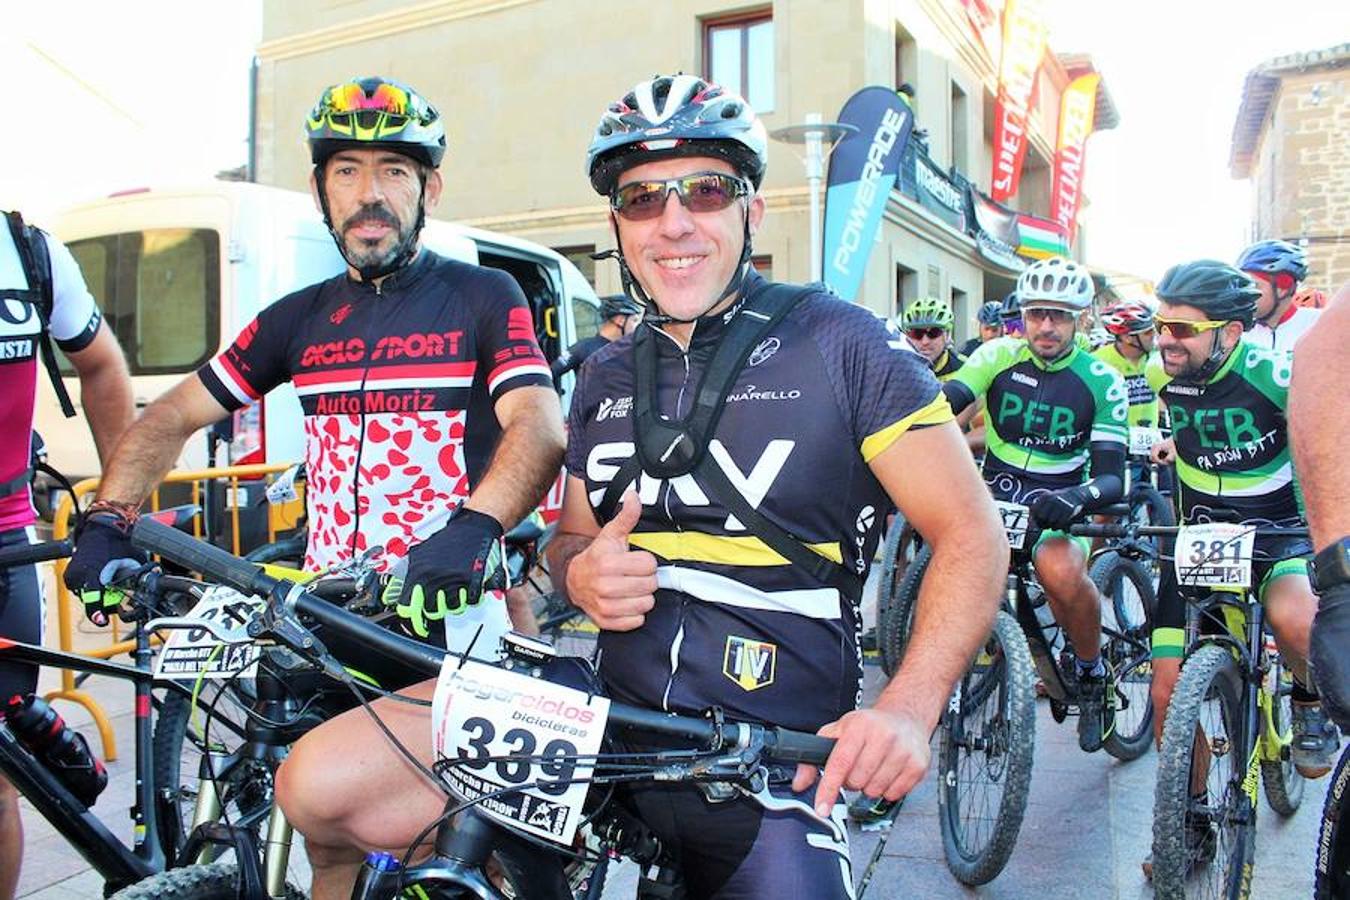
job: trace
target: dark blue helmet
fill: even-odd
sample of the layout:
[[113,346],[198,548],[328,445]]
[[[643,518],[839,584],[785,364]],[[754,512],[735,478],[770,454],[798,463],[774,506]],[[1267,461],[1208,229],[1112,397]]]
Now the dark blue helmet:
[[1257,302],[1260,292],[1254,281],[1246,273],[1219,261],[1211,260],[1199,260],[1170,267],[1155,290],[1157,297],[1166,302],[1193,306],[1201,310],[1213,321],[1239,321],[1247,330],[1252,327]]
[[1000,308],[1000,317],[1004,323],[1021,318],[1021,307],[1019,298],[1017,292],[1013,291],[1006,296],[1001,303]]
[[977,320],[980,325],[990,327],[997,326],[1002,323],[1002,302],[997,300],[992,300],[984,302],[977,312]]
[[1287,273],[1297,282],[1302,282],[1308,272],[1306,253],[1302,247],[1284,240],[1262,240],[1246,248],[1238,258],[1236,267],[1245,272],[1272,275]]

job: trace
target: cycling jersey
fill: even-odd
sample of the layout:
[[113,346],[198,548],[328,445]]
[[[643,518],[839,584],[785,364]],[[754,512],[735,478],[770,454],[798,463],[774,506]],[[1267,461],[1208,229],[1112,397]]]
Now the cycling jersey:
[[574,343],[555,359],[550,366],[550,371],[555,382],[568,372],[578,369],[593,353],[610,343],[609,339],[601,335],[597,334]]
[[[0,393],[0,484],[21,476],[31,463],[31,436],[39,371],[39,341],[42,329],[37,307],[38,297],[29,288],[18,251],[7,228],[0,228],[0,375],[5,387]],[[67,353],[82,350],[94,340],[102,317],[72,255],[62,243],[44,234],[51,263],[53,304],[48,330],[58,347]],[[25,528],[37,521],[29,490],[19,490],[0,498],[0,531]]]
[[1113,342],[1097,349],[1092,355],[1110,366],[1123,377],[1128,397],[1128,425],[1133,426],[1157,428],[1159,419],[1159,405],[1157,395],[1149,383],[1145,370],[1150,360],[1159,356],[1156,350],[1142,356],[1136,360],[1127,359]]
[[964,342],[958,349],[959,354],[964,357],[968,357],[978,349],[984,342],[978,335]]
[[[811,731],[855,708],[861,698],[860,600],[813,581],[728,514],[726,507],[690,474],[663,482],[642,475],[637,481],[643,514],[629,539],[631,546],[653,552],[658,562],[656,604],[638,630],[600,633],[601,671],[614,697],[622,702],[695,714],[717,704],[730,715]],[[799,302],[752,351],[729,392],[707,453],[759,512],[823,555],[865,576],[891,502],[867,464],[908,430],[951,420],[951,413],[925,360],[881,320],[862,308],[817,291]],[[634,339],[628,335],[594,354],[582,371],[569,414],[567,470],[584,483],[593,508],[633,449]],[[659,360],[656,411],[683,417],[732,311],[724,316],[698,321],[687,351],[663,330],[654,335]],[[752,274],[745,291],[762,290],[765,281]]]
[[1321,309],[1302,307],[1292,303],[1274,327],[1258,322],[1244,334],[1243,339],[1256,346],[1277,351],[1292,351],[1298,339],[1316,323],[1321,313]]
[[451,511],[468,496],[485,470],[500,433],[492,403],[518,386],[553,384],[536,340],[530,311],[517,284],[508,274],[442,258],[425,249],[413,263],[376,285],[340,276],[295,292],[263,310],[226,351],[198,370],[200,378],[215,399],[229,410],[244,407],[284,381],[293,381],[304,413],[309,538],[304,568],[315,571],[377,546],[384,549],[374,562],[382,570],[444,525]]
[[945,382],[951,379],[959,370],[965,361],[965,357],[958,352],[953,346],[949,345],[938,359],[931,364],[933,372],[940,382]]
[[1182,521],[1203,521],[1210,508],[1236,511],[1243,520],[1255,519],[1278,523],[1301,521],[1301,504],[1288,442],[1286,412],[1293,355],[1286,351],[1263,350],[1243,339],[1216,373],[1202,385],[1171,381],[1159,358],[1151,361],[1146,374],[1170,412],[1177,457],[1176,468],[1181,491]]
[[[1235,512],[1241,521],[1296,526],[1303,524],[1301,499],[1289,449],[1286,412],[1293,353],[1260,349],[1243,338],[1216,373],[1203,384],[1178,383],[1167,376],[1160,359],[1151,361],[1146,374],[1170,409],[1175,445],[1182,523],[1209,522],[1216,511]],[[1311,549],[1306,537],[1258,536],[1254,547],[1253,584],[1260,599],[1268,582],[1287,574],[1304,574]],[[1181,657],[1184,647],[1185,607],[1169,565],[1159,585],[1158,606],[1152,642],[1155,657]]]
[[958,409],[985,395],[986,447],[983,469],[985,480],[996,499],[1028,505],[1043,492],[1079,485],[1087,480],[1093,446],[1109,446],[1124,458],[1127,430],[1127,396],[1123,378],[1111,368],[1076,345],[1064,358],[1048,364],[1034,353],[1024,338],[1007,337],[985,342],[944,387]]

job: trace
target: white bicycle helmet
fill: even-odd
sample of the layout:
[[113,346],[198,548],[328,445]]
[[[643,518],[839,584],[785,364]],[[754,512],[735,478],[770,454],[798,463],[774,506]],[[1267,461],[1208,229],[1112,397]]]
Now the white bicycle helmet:
[[1076,311],[1087,310],[1090,306],[1096,291],[1088,270],[1074,261],[1061,257],[1052,257],[1032,264],[1018,278],[1016,291],[1023,309],[1045,305],[1067,308]]

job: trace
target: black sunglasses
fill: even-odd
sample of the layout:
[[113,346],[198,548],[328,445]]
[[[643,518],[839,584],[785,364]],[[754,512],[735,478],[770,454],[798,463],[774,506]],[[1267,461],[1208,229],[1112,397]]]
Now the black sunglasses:
[[703,172],[671,179],[633,182],[617,187],[611,198],[611,207],[617,215],[630,221],[653,220],[662,214],[670,192],[674,191],[684,207],[692,213],[709,213],[724,210],[736,200],[751,193],[748,184],[740,178],[725,173]]
[[929,327],[925,328],[911,328],[906,331],[908,335],[912,340],[929,339],[936,339],[946,334],[945,330],[939,327]]

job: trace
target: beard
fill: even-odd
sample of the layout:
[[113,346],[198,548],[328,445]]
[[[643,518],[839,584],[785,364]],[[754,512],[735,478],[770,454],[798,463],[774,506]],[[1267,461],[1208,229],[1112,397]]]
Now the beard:
[[[341,232],[348,262],[358,269],[382,267],[393,262],[406,245],[411,235],[411,226],[405,226],[389,208],[380,202],[365,205],[342,223]],[[364,224],[376,222],[389,226],[392,230],[379,239],[371,240],[350,236],[349,231]]]

